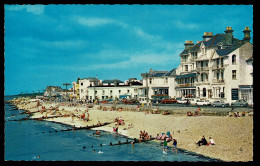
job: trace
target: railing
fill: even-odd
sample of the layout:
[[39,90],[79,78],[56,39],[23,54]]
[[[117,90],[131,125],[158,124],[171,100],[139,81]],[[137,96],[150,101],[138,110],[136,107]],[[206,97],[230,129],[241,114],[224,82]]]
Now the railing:
[[213,79],[212,82],[215,83],[224,83],[225,82],[224,79]]
[[209,67],[198,67],[197,66],[196,71],[208,71],[209,69]]
[[189,83],[185,84],[179,84],[178,87],[190,87],[195,86],[194,83]]
[[212,70],[221,69],[222,69],[228,65],[220,65],[216,66],[218,65],[213,65],[212,68]]

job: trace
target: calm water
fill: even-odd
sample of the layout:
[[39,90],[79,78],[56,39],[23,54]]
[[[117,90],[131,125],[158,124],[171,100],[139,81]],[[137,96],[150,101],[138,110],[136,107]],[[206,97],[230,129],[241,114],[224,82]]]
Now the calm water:
[[[99,137],[93,136],[93,130],[85,130],[58,132],[54,132],[55,130],[60,131],[71,127],[50,122],[29,120],[25,121],[7,121],[9,120],[20,119],[28,115],[25,114],[19,114],[24,111],[18,110],[14,110],[9,104],[5,104],[5,160],[20,161],[20,160],[29,161],[70,161],[68,160],[77,161],[217,161],[208,158],[182,151],[178,151],[178,154],[172,153],[172,149],[168,149],[168,154],[162,154],[162,146],[158,144],[150,142],[146,143],[135,144],[134,147],[130,144],[115,146],[109,146],[110,142],[117,143],[118,141],[125,142],[127,138],[111,133],[101,131],[103,135]],[[10,100],[10,98],[5,98],[5,100]],[[38,159],[38,154],[41,157]]]

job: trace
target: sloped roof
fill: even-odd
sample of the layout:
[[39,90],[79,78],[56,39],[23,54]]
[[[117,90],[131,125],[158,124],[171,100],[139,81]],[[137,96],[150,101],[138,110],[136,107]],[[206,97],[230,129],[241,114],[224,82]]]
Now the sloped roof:
[[164,75],[165,76],[171,76],[176,75],[176,68],[175,68],[171,70]]
[[196,73],[190,73],[192,74],[179,75],[175,78],[177,79],[186,78],[196,77]]
[[119,83],[125,83],[123,81],[116,79],[112,79],[114,80],[105,80],[101,82],[104,83],[116,83],[114,82]]
[[238,40],[233,46],[225,48],[226,49],[217,49],[216,51],[219,56],[222,56],[230,54],[232,52],[240,47],[246,43],[247,42],[241,41],[238,42]]
[[192,52],[194,52],[198,50],[199,48],[200,50],[200,47],[202,43],[203,42],[200,42],[196,44],[189,50]]
[[186,49],[182,51],[184,52],[181,53],[181,55],[188,54],[190,49]]

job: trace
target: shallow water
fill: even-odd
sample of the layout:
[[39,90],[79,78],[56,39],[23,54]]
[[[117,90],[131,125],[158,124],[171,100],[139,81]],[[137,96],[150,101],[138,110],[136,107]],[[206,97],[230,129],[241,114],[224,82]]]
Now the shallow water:
[[[212,159],[179,150],[178,154],[172,153],[172,149],[168,149],[168,154],[162,154],[162,146],[156,143],[151,142],[143,143],[139,143],[132,146],[132,144],[128,144],[112,146],[108,145],[111,143],[118,143],[118,141],[124,142],[131,139],[112,133],[100,131],[102,135],[98,137],[92,134],[95,132],[91,130],[79,130],[73,131],[55,132],[55,130],[60,131],[64,129],[71,128],[70,126],[50,122],[30,120],[20,121],[9,121],[7,120],[21,119],[27,116],[26,114],[19,114],[22,110],[12,110],[10,104],[5,104],[5,160],[20,161],[22,160],[27,161],[70,161],[68,160],[75,161],[217,161]],[[40,158],[37,158],[39,154]]]

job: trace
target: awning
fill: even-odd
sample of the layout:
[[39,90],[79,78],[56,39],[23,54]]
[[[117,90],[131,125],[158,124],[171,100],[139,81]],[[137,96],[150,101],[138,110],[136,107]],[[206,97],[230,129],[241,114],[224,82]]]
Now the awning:
[[119,99],[123,98],[127,98],[128,96],[132,96],[130,95],[119,95]]
[[188,78],[196,77],[196,73],[193,73],[189,74],[183,75],[179,75],[175,78],[177,79]]
[[252,89],[253,87],[253,85],[239,85],[239,88],[242,89]]
[[152,89],[169,89],[169,87],[152,87]]

